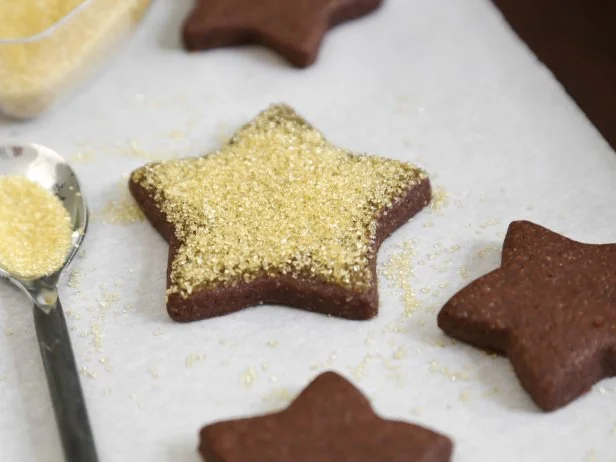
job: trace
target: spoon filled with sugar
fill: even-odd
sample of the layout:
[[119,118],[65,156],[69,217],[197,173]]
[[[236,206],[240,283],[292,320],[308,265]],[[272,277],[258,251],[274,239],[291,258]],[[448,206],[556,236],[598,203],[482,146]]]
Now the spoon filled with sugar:
[[22,290],[33,303],[36,332],[66,461],[97,462],[97,455],[68,331],[57,288],[60,275],[75,256],[84,238],[88,222],[88,210],[75,174],[63,158],[51,149],[36,144],[0,145],[0,277],[7,279]]

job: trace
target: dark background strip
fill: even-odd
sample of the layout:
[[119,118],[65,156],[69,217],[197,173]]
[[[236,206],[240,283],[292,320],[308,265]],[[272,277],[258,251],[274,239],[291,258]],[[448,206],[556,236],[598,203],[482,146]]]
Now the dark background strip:
[[493,0],[517,33],[528,45],[543,63],[549,68],[612,147],[616,150],[616,0]]

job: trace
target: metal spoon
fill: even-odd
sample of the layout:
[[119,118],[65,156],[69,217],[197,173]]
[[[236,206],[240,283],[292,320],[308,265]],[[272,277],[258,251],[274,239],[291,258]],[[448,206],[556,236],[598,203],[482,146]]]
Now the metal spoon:
[[73,246],[67,254],[64,264],[54,273],[39,278],[25,279],[9,273],[0,267],[0,277],[6,278],[26,293],[34,305],[34,318],[38,340],[66,460],[72,462],[97,462],[95,446],[64,315],[58,295],[57,286],[61,272],[69,264],[76,254],[84,238],[88,222],[88,210],[75,174],[62,157],[52,150],[43,146],[34,144],[23,145],[0,145],[0,175],[21,175],[37,183],[57,196],[62,202],[71,217],[73,230],[72,238]]

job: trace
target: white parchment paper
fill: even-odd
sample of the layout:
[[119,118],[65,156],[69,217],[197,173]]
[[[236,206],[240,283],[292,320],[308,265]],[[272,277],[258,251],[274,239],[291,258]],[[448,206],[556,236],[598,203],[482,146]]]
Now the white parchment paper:
[[[582,242],[616,242],[616,155],[554,79],[517,38],[488,0],[389,0],[377,14],[336,28],[326,39],[317,65],[303,72],[292,68],[270,51],[253,46],[187,55],[179,46],[179,28],[192,0],[157,1],[142,26],[99,78],[54,111],[31,123],[0,122],[0,139],[32,141],[48,145],[74,161],[95,218],[82,255],[75,263],[71,287],[64,281],[61,292],[102,461],[198,461],[197,434],[201,426],[217,420],[262,413],[283,405],[323,369],[335,369],[354,381],[372,400],[380,415],[421,423],[455,439],[454,462],[573,461],[616,461],[616,380],[605,380],[573,404],[549,415],[538,410],[521,388],[507,360],[450,341],[436,328],[436,312],[461,286],[498,265],[503,234],[512,219],[530,219]],[[198,155],[218,147],[231,132],[273,102],[288,102],[336,143],[346,148],[416,162],[450,195],[441,212],[426,210],[394,234],[378,254],[381,267],[412,241],[414,275],[408,279],[421,305],[413,317],[401,318],[405,307],[400,293],[382,277],[380,315],[370,322],[351,322],[281,307],[259,307],[221,318],[181,325],[169,320],[163,302],[167,246],[146,222],[112,224],[108,208],[126,206],[125,175],[151,158]],[[0,284],[0,458],[4,461],[61,461],[62,456],[35,337],[30,306],[18,290]]]

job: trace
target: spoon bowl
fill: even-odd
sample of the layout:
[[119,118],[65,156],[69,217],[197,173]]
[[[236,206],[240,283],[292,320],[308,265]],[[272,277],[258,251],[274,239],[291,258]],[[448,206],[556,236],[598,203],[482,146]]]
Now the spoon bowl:
[[44,146],[33,144],[21,145],[0,145],[0,175],[16,175],[25,177],[52,193],[59,198],[71,218],[72,228],[72,245],[67,253],[64,263],[53,273],[33,278],[24,278],[6,271],[0,264],[0,277],[4,277],[26,292],[33,302],[46,312],[54,303],[54,292],[61,273],[76,255],[86,233],[88,222],[88,209],[77,178],[73,171],[63,158],[54,151]]
[[57,285],[60,275],[76,255],[84,239],[88,223],[88,209],[75,173],[61,156],[49,148],[35,144],[0,145],[0,176],[7,175],[22,176],[36,183],[59,198],[69,215],[72,223],[72,246],[67,251],[63,265],[53,272],[39,277],[25,278],[10,272],[0,266],[0,276],[7,279],[26,293],[34,305],[34,319],[40,350],[65,455],[66,461],[97,462],[95,447],[66,322],[58,295]]

